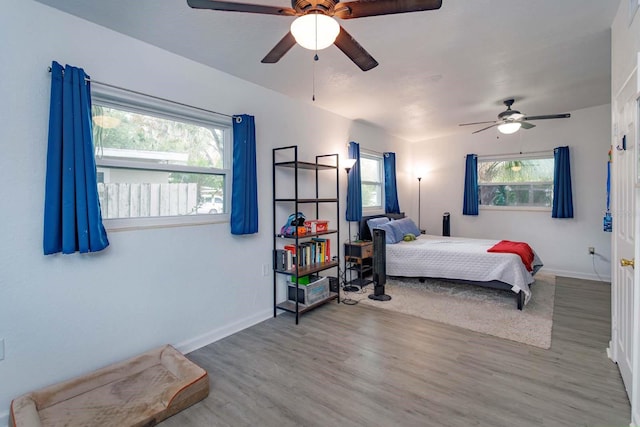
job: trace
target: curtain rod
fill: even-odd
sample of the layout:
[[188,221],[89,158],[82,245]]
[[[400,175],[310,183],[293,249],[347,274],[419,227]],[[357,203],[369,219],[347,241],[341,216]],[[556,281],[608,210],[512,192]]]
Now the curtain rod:
[[[505,153],[499,154],[477,155],[476,156],[480,158],[492,158],[510,156],[521,155],[525,155],[548,154],[554,154],[554,150],[541,150],[539,151],[521,152]],[[466,159],[466,156],[462,157]]]
[[[234,116],[199,107],[197,107],[183,103],[149,94],[114,85],[107,83],[102,82],[89,78],[85,78],[85,81],[91,83],[108,87],[143,96],[152,98],[158,100],[182,106],[195,109],[201,111],[214,114],[219,115],[233,119]],[[51,73],[52,69],[48,66],[48,72]]]

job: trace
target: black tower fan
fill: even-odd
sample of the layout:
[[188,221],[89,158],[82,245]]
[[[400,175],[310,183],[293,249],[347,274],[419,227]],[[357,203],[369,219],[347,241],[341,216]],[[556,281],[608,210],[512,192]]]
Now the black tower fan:
[[445,236],[450,236],[450,213],[448,212],[444,212],[443,217],[443,228],[442,235]]
[[386,234],[384,230],[377,229],[373,229],[373,271],[374,293],[367,296],[371,299],[381,301],[387,301],[391,300],[391,296],[385,294],[386,272],[386,248],[385,244]]

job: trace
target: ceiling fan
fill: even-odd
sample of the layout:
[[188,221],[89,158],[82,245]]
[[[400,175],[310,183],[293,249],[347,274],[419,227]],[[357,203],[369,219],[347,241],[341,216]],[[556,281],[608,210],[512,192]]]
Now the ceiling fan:
[[536,126],[532,124],[528,121],[552,119],[570,118],[570,114],[568,113],[548,115],[528,116],[517,110],[512,110],[511,107],[514,103],[514,99],[509,99],[502,101],[507,108],[507,109],[499,114],[498,115],[498,120],[494,121],[489,121],[469,123],[459,124],[459,126],[463,126],[485,124],[491,123],[491,125],[473,132],[472,135],[497,126],[499,131],[504,134],[516,133],[520,128],[529,129]]
[[[243,12],[299,17],[291,24],[291,29],[261,61],[263,63],[276,63],[297,43],[308,49],[319,50],[334,44],[362,70],[367,71],[377,66],[378,62],[345,30],[332,18],[351,19],[373,16],[440,9],[443,0],[357,0],[341,3],[337,0],[291,0],[292,8],[213,0],[186,0],[189,6],[196,9],[208,9],[224,11]],[[307,42],[302,41],[303,35],[299,31],[306,32],[309,37]],[[328,32],[320,28],[323,24],[329,28],[329,36],[325,39]]]

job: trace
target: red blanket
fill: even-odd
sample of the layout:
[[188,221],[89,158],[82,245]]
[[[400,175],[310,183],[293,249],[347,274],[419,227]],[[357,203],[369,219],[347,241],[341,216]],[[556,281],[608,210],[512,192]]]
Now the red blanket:
[[516,242],[505,240],[503,240],[487,250],[488,252],[503,253],[511,253],[519,255],[523,263],[529,272],[533,271],[532,263],[534,259],[534,255],[533,251],[530,246],[526,243],[522,242]]

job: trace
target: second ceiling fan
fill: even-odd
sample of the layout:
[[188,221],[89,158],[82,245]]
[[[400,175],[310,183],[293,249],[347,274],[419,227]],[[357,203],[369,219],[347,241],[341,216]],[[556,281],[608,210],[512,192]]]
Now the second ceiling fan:
[[[318,50],[334,44],[362,70],[367,71],[377,66],[378,62],[347,32],[332,18],[351,19],[373,16],[422,11],[440,9],[443,0],[356,0],[340,4],[338,0],[291,0],[292,8],[213,0],[186,0],[189,6],[196,9],[207,9],[223,11],[244,12],[285,16],[295,16],[300,17],[292,23],[291,29],[262,60],[263,63],[277,63],[297,42],[307,49]],[[313,41],[310,45],[296,39],[292,33],[297,31],[296,25],[303,31],[312,29],[311,37]],[[322,24],[326,24],[332,33],[323,45],[321,39],[326,35],[318,30]]]
[[527,129],[535,128],[534,124],[529,123],[529,121],[552,119],[569,118],[572,116],[568,113],[547,115],[527,116],[519,111],[510,109],[514,102],[514,99],[509,99],[502,101],[507,108],[508,109],[498,114],[498,120],[458,124],[461,126],[487,124],[491,123],[491,125],[475,131],[471,134],[475,134],[497,126],[500,132],[506,134],[516,133],[520,128]]

